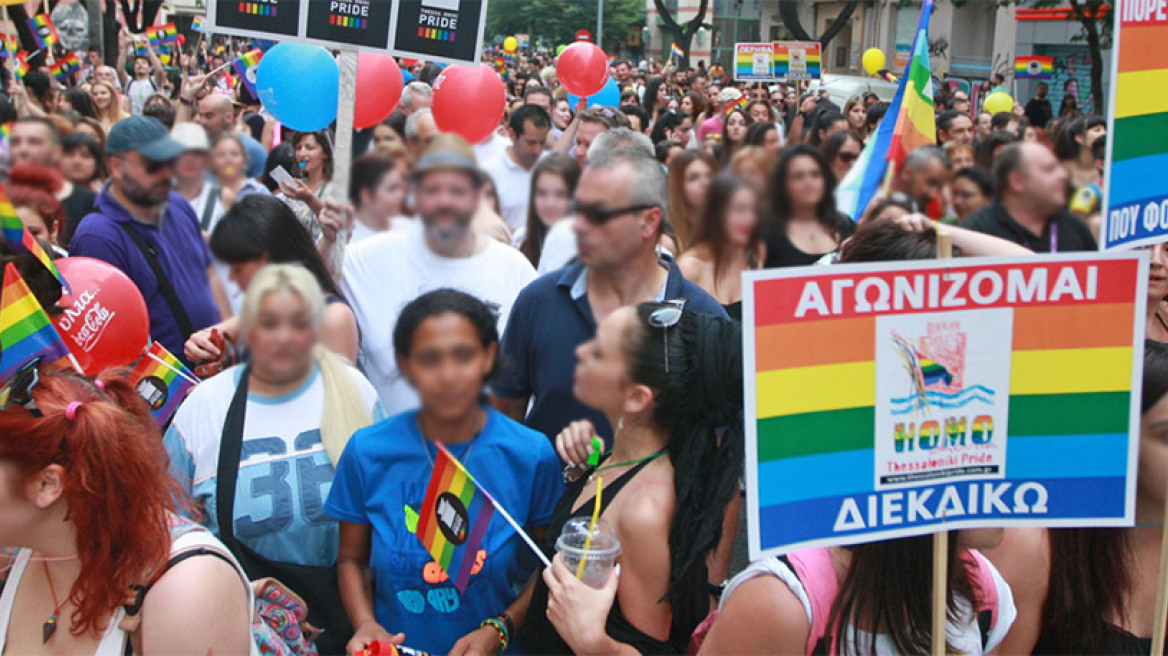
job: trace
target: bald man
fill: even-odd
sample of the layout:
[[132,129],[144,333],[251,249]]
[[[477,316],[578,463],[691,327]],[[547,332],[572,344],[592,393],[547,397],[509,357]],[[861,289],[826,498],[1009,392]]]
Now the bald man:
[[[211,93],[202,98],[198,103],[194,121],[203,126],[212,143],[218,135],[234,128],[236,116],[234,104],[230,97],[217,93]],[[247,175],[251,178],[258,178],[262,177],[267,156],[267,152],[262,145],[246,132],[236,131],[242,142],[249,161]]]

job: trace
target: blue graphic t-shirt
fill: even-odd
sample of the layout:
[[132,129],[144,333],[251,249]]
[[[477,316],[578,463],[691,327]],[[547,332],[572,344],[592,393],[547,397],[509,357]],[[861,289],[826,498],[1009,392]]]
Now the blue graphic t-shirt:
[[[332,518],[373,527],[370,563],[376,594],[374,602],[377,622],[392,633],[405,632],[405,645],[434,654],[446,654],[460,638],[478,628],[483,619],[500,614],[519,594],[538,562],[515,532],[497,512],[490,521],[465,593],[461,595],[415,535],[418,519],[434,465],[435,447],[422,437],[416,421],[417,413],[407,411],[356,433],[343,452],[325,509]],[[468,443],[448,449],[478,481],[523,527],[546,527],[562,491],[560,462],[546,437],[490,409],[481,433]]]
[[[339,537],[337,523],[324,512],[324,502],[333,483],[334,470],[322,445],[320,431],[324,400],[324,385],[316,367],[300,388],[280,398],[249,394],[246,409],[240,465],[236,489],[234,531],[238,540],[262,556],[280,562],[311,566],[330,566],[336,563]],[[170,456],[171,474],[203,509],[207,527],[218,537],[216,492],[219,451],[224,423],[243,368],[235,367],[201,383],[181,405],[163,441]],[[356,369],[348,369],[375,422],[384,416],[374,388]]]

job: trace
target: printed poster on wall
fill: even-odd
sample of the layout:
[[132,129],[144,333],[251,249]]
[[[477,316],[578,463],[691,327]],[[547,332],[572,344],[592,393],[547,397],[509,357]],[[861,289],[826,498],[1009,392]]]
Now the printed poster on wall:
[[487,4],[484,0],[216,0],[209,3],[206,29],[215,33],[255,38],[303,42],[333,48],[369,50],[384,54],[452,63],[477,64],[483,44]]
[[1168,178],[1164,175],[1168,166],[1168,144],[1163,137],[1168,131],[1168,88],[1158,82],[1168,78],[1168,20],[1163,13],[1145,3],[1121,0],[1116,4],[1112,66],[1113,91],[1109,100],[1111,106],[1108,115],[1105,208],[1099,241],[1102,249],[1134,247],[1168,241]]
[[941,529],[1017,526],[1070,527],[1129,526],[1133,523],[1148,262],[1147,252],[1059,254],[1041,258],[972,258],[786,269],[748,273],[744,281],[744,357],[748,532],[751,559],[808,547],[852,544],[931,533]]

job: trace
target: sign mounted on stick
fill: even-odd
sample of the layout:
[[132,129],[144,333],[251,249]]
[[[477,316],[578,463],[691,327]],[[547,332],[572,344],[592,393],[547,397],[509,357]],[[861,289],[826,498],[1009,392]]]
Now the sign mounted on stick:
[[1148,261],[1146,253],[1124,253],[886,263],[782,270],[747,274],[744,291],[748,529],[751,559],[801,548],[868,542],[962,528],[1013,526],[1130,526],[1133,518]]
[[487,6],[487,0],[216,0],[208,3],[207,30],[215,33],[284,41],[298,41],[332,48],[372,50],[382,54],[456,63],[477,63],[482,48]]

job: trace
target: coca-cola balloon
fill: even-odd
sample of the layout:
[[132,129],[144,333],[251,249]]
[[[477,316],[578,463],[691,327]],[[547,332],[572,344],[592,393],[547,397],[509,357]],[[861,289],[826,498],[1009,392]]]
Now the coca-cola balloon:
[[53,320],[64,341],[86,375],[96,375],[107,369],[129,365],[139,358],[150,342],[148,310],[142,296],[134,282],[116,267],[100,260],[82,257],[68,257],[56,261],[58,268],[71,287],[72,295],[64,291],[58,305],[65,310]]
[[435,79],[431,111],[439,131],[459,134],[471,144],[477,144],[489,136],[499,125],[506,107],[506,92],[503,82],[494,69],[484,64],[474,66],[466,65],[450,65]]
[[609,77],[607,56],[599,46],[586,42],[576,42],[566,47],[558,56],[556,67],[557,77],[565,89],[573,95],[587,97],[598,93],[605,85]]

